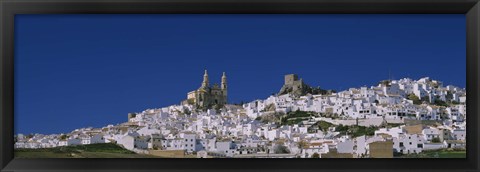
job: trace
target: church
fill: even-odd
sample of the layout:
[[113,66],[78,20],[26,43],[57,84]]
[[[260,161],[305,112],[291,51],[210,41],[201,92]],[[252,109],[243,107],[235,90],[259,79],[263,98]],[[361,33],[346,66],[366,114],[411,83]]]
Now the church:
[[183,103],[186,103],[196,105],[197,108],[208,109],[206,108],[211,108],[215,105],[219,105],[216,107],[220,107],[226,104],[227,104],[227,79],[224,71],[221,80],[221,85],[215,84],[212,86],[210,86],[209,81],[207,70],[206,69],[203,77],[203,81],[200,88],[196,90],[192,91],[187,94],[187,100]]

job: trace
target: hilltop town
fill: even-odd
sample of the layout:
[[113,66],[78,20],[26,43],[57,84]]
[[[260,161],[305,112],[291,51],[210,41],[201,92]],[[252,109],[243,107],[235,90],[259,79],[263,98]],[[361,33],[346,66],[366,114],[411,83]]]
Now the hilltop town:
[[286,75],[284,84],[278,94],[272,95],[265,99],[260,99],[241,104],[228,104],[227,89],[227,78],[224,72],[220,84],[210,85],[207,71],[206,70],[200,88],[187,93],[187,99],[176,105],[155,109],[148,109],[141,112],[129,113],[124,123],[97,128],[81,128],[68,133],[45,135],[41,134],[15,135],[15,148],[49,148],[53,147],[102,143],[114,143],[124,148],[138,153],[155,155],[171,151],[177,151],[200,158],[214,157],[251,158],[391,158],[395,155],[417,154],[427,150],[450,149],[465,149],[466,125],[466,90],[452,85],[444,86],[442,82],[427,77],[416,80],[406,78],[398,80],[381,80],[376,86],[355,88],[340,91],[326,90],[309,86],[295,74]]

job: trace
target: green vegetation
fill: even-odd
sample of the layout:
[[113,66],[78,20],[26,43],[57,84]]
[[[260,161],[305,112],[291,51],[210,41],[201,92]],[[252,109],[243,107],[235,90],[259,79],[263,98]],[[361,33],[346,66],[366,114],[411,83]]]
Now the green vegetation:
[[320,158],[320,155],[319,154],[315,152],[312,156],[311,158]]
[[290,112],[283,116],[282,117],[280,123],[280,125],[292,125],[297,124],[302,121],[310,119],[310,117],[316,116],[314,112],[309,112],[297,110],[297,111]]
[[292,119],[288,119],[285,121],[282,120],[281,126],[282,125],[292,125],[297,124],[307,119],[301,118],[290,118]]
[[123,148],[118,145],[111,143],[103,143],[101,144],[80,145],[74,146],[65,146],[50,148],[28,149],[15,149],[14,153],[16,158],[154,158],[155,156],[146,155],[140,154],[127,150]]
[[319,129],[323,131],[327,131],[328,129],[329,128],[335,125],[332,125],[334,124],[324,121],[320,121],[315,124],[318,125]]
[[423,96],[421,99],[422,102],[429,102],[430,98],[427,96]]
[[308,132],[310,133],[314,133],[318,131],[316,130],[320,130],[324,132],[329,131],[327,130],[331,127],[335,127],[336,125],[333,124],[325,121],[319,121],[317,122],[308,128]]
[[466,151],[464,150],[456,150],[446,149],[442,149],[440,150],[432,150],[424,151],[420,153],[414,154],[410,154],[402,155],[404,154],[397,156],[400,158],[466,158]]
[[435,105],[440,106],[448,107],[449,105],[444,101],[438,99],[437,98],[434,102]]
[[306,94],[319,95],[317,94],[325,95],[329,95],[333,93],[337,93],[336,92],[335,90],[326,90],[322,89],[319,87],[313,87],[307,86],[305,89],[305,96]]
[[398,127],[406,124],[402,123],[389,123],[386,125],[390,128],[393,128]]
[[409,94],[407,97],[408,100],[412,100],[413,102],[413,104],[418,105],[420,105],[422,103],[420,99],[414,94]]
[[274,153],[277,154],[281,154],[290,153],[290,150],[285,146],[283,141],[277,141],[275,146],[274,147]]
[[287,113],[287,117],[290,118],[305,117],[315,116],[314,115],[314,113],[312,112],[310,112],[297,110],[292,112]]
[[334,129],[344,135],[350,135],[353,137],[357,137],[365,135],[369,136],[373,136],[376,129],[377,131],[378,127],[372,126],[367,127],[363,126],[349,126],[339,125]]
[[379,84],[387,86],[389,86],[391,81],[389,80],[383,80],[379,82]]
[[434,143],[440,143],[440,139],[436,137],[432,139],[431,142]]
[[189,115],[191,114],[191,111],[187,108],[186,107],[183,111],[184,114]]
[[453,105],[457,105],[461,103],[458,103],[460,102],[454,101],[449,102]]
[[334,119],[338,119],[341,117],[339,116],[344,116],[344,115],[343,111],[340,115],[336,113],[319,113],[319,116],[322,117]]

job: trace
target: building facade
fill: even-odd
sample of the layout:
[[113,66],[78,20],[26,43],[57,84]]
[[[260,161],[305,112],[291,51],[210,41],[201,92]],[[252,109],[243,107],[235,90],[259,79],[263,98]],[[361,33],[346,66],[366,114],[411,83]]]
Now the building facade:
[[226,104],[227,104],[227,78],[224,71],[221,80],[221,85],[215,84],[212,86],[210,86],[209,81],[207,70],[205,70],[203,81],[200,88],[196,90],[192,91],[187,94],[187,99],[184,103],[192,104],[196,106],[197,108],[201,108],[205,109],[213,107],[215,105],[222,106]]

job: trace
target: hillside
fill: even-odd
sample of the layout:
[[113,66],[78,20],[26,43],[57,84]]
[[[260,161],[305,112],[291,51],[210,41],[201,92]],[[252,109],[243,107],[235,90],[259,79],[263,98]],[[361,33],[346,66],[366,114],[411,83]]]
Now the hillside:
[[115,144],[111,143],[104,143],[102,144],[79,145],[75,146],[65,146],[50,148],[28,149],[15,149],[14,153],[16,158],[157,158],[159,157],[149,155],[137,154],[136,153],[123,148]]

